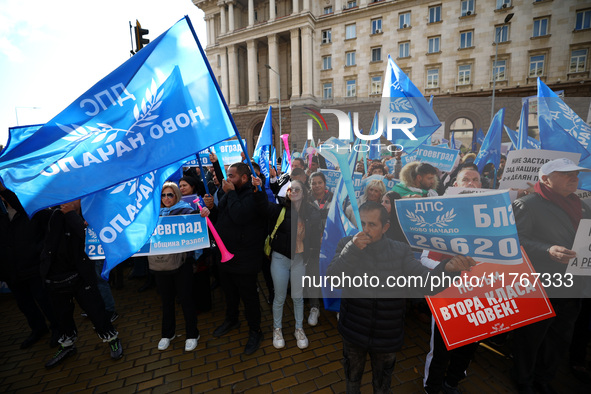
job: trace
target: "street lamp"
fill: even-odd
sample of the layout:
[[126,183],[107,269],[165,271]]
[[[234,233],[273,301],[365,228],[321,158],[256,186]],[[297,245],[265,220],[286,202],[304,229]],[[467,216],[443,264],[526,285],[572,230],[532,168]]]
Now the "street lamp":
[[19,126],[18,113],[18,109],[41,109],[41,107],[34,107],[20,106],[15,108],[16,126]]
[[279,135],[283,135],[282,134],[281,107],[281,92],[280,85],[281,83],[280,78],[280,74],[269,65],[265,63],[265,67],[276,74],[277,74],[278,80],[278,91],[279,95],[278,99],[279,117]]
[[503,29],[501,28],[511,20],[515,13],[510,13],[505,17],[503,26],[499,29],[499,31],[495,33],[495,58],[492,69],[493,85],[492,95],[491,114],[491,125],[494,115],[495,92],[496,84],[496,77],[494,71],[497,64],[499,38],[499,36]]

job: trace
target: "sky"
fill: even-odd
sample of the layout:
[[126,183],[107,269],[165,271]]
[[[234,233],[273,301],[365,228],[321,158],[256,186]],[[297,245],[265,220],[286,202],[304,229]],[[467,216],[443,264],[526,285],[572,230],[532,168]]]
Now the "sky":
[[134,26],[137,18],[143,28],[149,30],[148,39],[153,40],[179,20],[185,15],[189,15],[203,48],[206,46],[206,33],[203,13],[189,0],[51,0],[0,0],[0,145],[6,145],[9,127],[45,123],[55,116],[96,83],[128,59],[132,48],[132,38],[130,34],[129,21]]

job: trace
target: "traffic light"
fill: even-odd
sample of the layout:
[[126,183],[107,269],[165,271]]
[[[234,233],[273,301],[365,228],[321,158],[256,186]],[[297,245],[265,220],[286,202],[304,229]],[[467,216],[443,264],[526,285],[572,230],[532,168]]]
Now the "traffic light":
[[135,32],[136,44],[136,52],[143,48],[146,45],[151,41],[147,38],[143,37],[148,34],[150,30],[146,29],[142,29],[141,25],[137,19],[136,20]]

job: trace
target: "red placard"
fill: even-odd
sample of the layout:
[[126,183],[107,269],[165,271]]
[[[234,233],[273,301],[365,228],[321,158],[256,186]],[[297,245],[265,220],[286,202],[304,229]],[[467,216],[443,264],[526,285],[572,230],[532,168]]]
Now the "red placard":
[[460,286],[454,285],[434,296],[426,297],[430,308],[448,350],[458,347],[555,316],[554,311],[543,287],[525,252],[522,247],[524,261],[518,265],[506,265],[487,263],[481,263],[474,267],[471,272],[461,273],[462,282]]

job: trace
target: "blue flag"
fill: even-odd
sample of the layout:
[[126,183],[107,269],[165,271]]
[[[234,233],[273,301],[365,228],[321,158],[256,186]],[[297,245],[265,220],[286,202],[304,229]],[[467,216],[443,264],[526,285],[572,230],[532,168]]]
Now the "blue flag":
[[270,161],[272,142],[272,107],[270,106],[268,110],[259,135],[253,154],[253,159],[260,167],[260,171],[265,177],[265,190],[267,193],[269,201],[274,202],[276,198],[270,190],[269,181],[270,183]]
[[483,145],[481,144],[483,143],[485,138],[482,128],[479,128],[478,132],[477,133],[476,140],[479,145]]
[[189,20],[185,17],[77,99],[63,111],[37,131],[0,157],[0,177],[6,186],[15,192],[29,215],[43,208],[74,200],[169,165],[194,154],[200,150],[235,135],[235,127]]
[[98,237],[106,257],[103,267],[102,277],[108,281],[109,272],[117,265],[130,257],[144,246],[152,234],[158,222],[161,198],[162,184],[190,158],[186,158],[161,169],[155,170],[134,179],[89,195],[81,199],[82,212],[85,219],[89,224],[88,231],[94,232]]
[[283,153],[281,165],[281,171],[282,173],[286,173],[291,171],[291,168],[289,158],[286,150],[284,150]]
[[420,145],[424,143],[442,124],[423,95],[406,75],[389,56],[388,61],[388,66],[385,77],[380,114],[382,120],[386,125],[383,130],[387,135],[387,139],[396,144],[403,145],[404,151],[409,154]]
[[[356,234],[358,231],[344,213],[341,205],[346,197],[345,187],[343,177],[341,177],[337,184],[333,198],[331,202],[322,239],[319,261],[320,276],[323,277],[336,251],[338,243],[343,237]],[[322,287],[325,309],[333,311],[339,311],[340,307],[340,290],[333,290],[332,293],[330,288]]]
[[528,126],[529,108],[529,99],[524,99],[522,104],[522,108],[520,118],[518,139],[517,140],[517,144],[515,145],[516,149],[528,149],[528,132],[529,124]]
[[[516,147],[519,142],[519,137],[518,132],[512,130],[505,125],[504,128],[512,143],[513,147]],[[521,149],[541,149],[540,142],[534,138],[532,137],[528,137],[526,141],[525,147]]]
[[[550,89],[538,78],[537,86],[538,88],[538,118],[540,134],[540,141],[542,149],[553,150],[559,149],[566,152],[581,153],[579,165],[586,168],[591,168],[591,158],[589,140],[591,137],[591,128],[567,105]],[[579,189],[586,190],[591,190],[591,173],[581,172],[579,175]]]
[[[370,146],[369,153],[368,155],[370,160],[379,160],[381,159],[380,154],[380,147],[379,140],[375,141],[372,141],[371,145]],[[370,131],[370,135],[374,135],[378,129],[379,121],[380,121],[379,114],[377,111],[374,115],[374,117]]]
[[455,136],[455,132],[451,132],[451,137],[450,144],[449,144],[451,149],[459,149],[456,146]]
[[494,117],[486,136],[480,148],[480,150],[474,162],[478,167],[479,171],[481,174],[486,164],[491,163],[498,169],[500,164],[502,131],[504,122],[504,115],[505,109],[501,108]]

